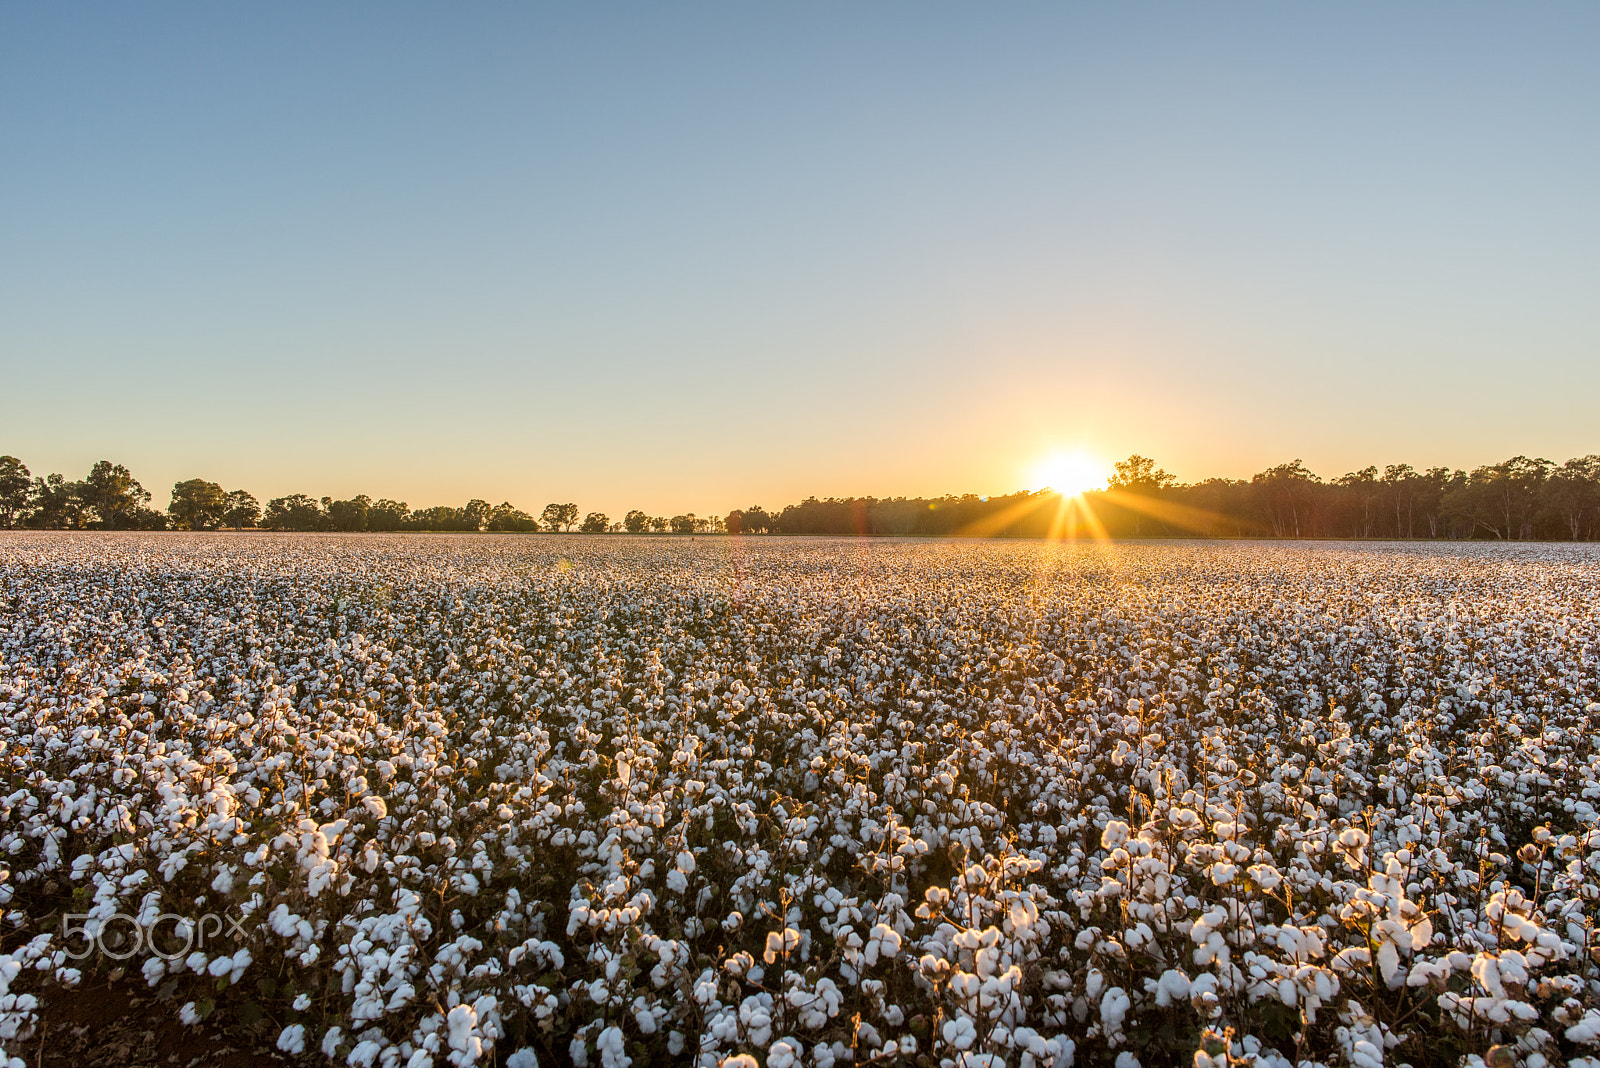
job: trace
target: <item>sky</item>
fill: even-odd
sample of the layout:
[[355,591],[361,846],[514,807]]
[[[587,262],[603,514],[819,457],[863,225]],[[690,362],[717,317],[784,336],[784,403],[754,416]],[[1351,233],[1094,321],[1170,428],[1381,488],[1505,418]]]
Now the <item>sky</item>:
[[255,493],[391,497],[418,507],[482,498],[537,510],[570,499],[584,511],[710,514],[826,496],[997,493],[1032,487],[1044,456],[1151,456],[1183,480],[1243,476],[1297,457],[1324,478],[1378,463],[1471,467],[1521,453],[1560,460],[1600,450],[1600,6],[1589,3],[962,5],[937,3],[481,5],[385,3],[234,5],[160,3],[0,5],[0,453],[77,478],[102,456],[127,464],[163,506],[172,482],[197,476]]

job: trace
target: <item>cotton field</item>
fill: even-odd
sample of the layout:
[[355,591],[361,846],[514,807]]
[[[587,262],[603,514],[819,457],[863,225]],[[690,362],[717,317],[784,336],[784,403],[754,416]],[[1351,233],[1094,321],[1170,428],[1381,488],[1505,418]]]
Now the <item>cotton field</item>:
[[742,1068],[885,1064],[1007,1066],[1600,1064],[1600,741],[1600,552],[1586,546],[972,543],[703,538],[0,534],[0,929],[0,1041],[13,1058],[38,1046],[39,1007],[108,972],[157,990],[175,1020],[251,1023],[267,1046],[353,1068],[688,1064]]

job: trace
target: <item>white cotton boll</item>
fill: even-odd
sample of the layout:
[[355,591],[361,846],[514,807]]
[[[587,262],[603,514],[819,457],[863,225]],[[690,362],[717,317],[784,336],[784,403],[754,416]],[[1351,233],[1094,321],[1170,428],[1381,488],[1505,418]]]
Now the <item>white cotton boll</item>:
[[1122,1039],[1123,1023],[1131,1006],[1131,999],[1121,987],[1112,987],[1104,993],[1100,1003],[1100,1011],[1103,1029],[1108,1043],[1116,1046]]
[[187,1002],[181,1008],[179,1014],[179,1018],[182,1023],[186,1025],[193,1025],[199,1023],[201,1018],[194,1002]]
[[302,1054],[305,1049],[305,1027],[301,1024],[291,1024],[282,1030],[276,1041],[276,1048],[292,1056]]
[[881,956],[884,959],[891,959],[897,956],[902,944],[901,936],[892,928],[880,922],[874,926],[867,942],[863,956],[864,961],[868,967],[875,966]]
[[944,1022],[941,1029],[942,1036],[947,1044],[959,1051],[964,1051],[970,1048],[977,1039],[976,1030],[972,1020],[965,1016],[959,1016]]
[[754,1057],[747,1054],[738,1054],[724,1058],[718,1062],[719,1068],[760,1068],[759,1062]]
[[769,932],[766,937],[763,958],[768,965],[776,962],[778,957],[791,951],[798,947],[800,939],[799,931],[791,928],[787,928],[780,932]]
[[597,1038],[597,1048],[600,1054],[602,1068],[629,1068],[633,1060],[625,1054],[625,1040],[622,1032],[617,1026],[610,1026],[603,1030]]
[[370,794],[362,798],[362,805],[373,818],[381,820],[387,817],[387,805],[383,798]]
[[347,1057],[346,1062],[351,1068],[371,1068],[382,1050],[381,1046],[375,1041],[368,1039],[358,1043]]
[[1247,874],[1255,884],[1265,890],[1270,891],[1276,889],[1283,881],[1282,875],[1274,865],[1266,863],[1251,865],[1247,870]]
[[342,1039],[342,1029],[338,1026],[334,1026],[326,1032],[321,1044],[321,1049],[324,1055],[330,1058],[335,1056],[339,1045]]
[[[141,969],[148,986],[156,986],[167,972],[167,963],[159,957],[153,956],[146,959]],[[0,993],[5,992],[0,988]]]
[[1600,1045],[1600,1010],[1588,1009],[1579,1021],[1566,1029],[1564,1033],[1569,1040],[1584,1045]]
[[1398,951],[1393,942],[1385,941],[1379,946],[1376,956],[1376,962],[1384,981],[1392,987],[1397,985],[1401,966]]
[[522,1047],[511,1054],[506,1059],[504,1068],[539,1068],[539,1064],[535,1049],[528,1047]]
[[696,862],[695,858],[692,852],[685,850],[678,853],[676,860],[676,869],[686,875],[691,873],[695,870]]
[[311,1006],[311,999],[309,995],[305,993],[299,993],[292,1003],[293,1010],[302,1012]]
[[1498,959],[1490,954],[1480,953],[1472,963],[1471,973],[1481,986],[1494,998],[1503,998],[1507,996],[1502,983]]
[[1190,981],[1187,975],[1180,970],[1167,969],[1156,982],[1155,994],[1157,1007],[1165,1008],[1175,1003],[1186,1001],[1190,995]]
[[1115,1063],[1114,1068],[1141,1068],[1141,1063],[1138,1057],[1129,1051],[1124,1051],[1118,1054]]
[[1113,820],[1108,822],[1101,836],[1101,847],[1112,851],[1128,841],[1130,834],[1130,828],[1128,824],[1119,820]]
[[768,1053],[767,1068],[795,1068],[800,1063],[801,1049],[799,1042],[793,1038],[782,1038],[771,1044]]

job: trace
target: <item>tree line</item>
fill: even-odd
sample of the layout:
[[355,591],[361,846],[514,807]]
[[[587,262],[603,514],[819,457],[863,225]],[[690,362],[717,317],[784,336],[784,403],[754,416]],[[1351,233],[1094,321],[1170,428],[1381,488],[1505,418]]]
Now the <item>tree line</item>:
[[451,531],[625,533],[721,533],[723,520],[686,514],[663,518],[634,509],[617,523],[598,511],[581,517],[574,503],[549,503],[537,518],[504,501],[497,507],[477,498],[460,507],[438,506],[413,510],[404,502],[359,495],[347,500],[296,494],[270,499],[264,507],[246,490],[225,490],[221,485],[198,477],[174,484],[165,512],[149,507],[152,496],[125,466],[104,459],[93,465],[85,479],[70,481],[58,473],[38,478],[15,456],[0,456],[0,528],[128,530],[188,530],[249,529],[352,532]]
[[165,512],[150,507],[151,496],[125,466],[101,459],[82,480],[70,481],[58,473],[36,478],[18,458],[0,455],[0,527],[47,529],[215,530],[224,528],[287,531],[448,531],[906,536],[1093,537],[1222,537],[1553,540],[1600,540],[1600,454],[1571,459],[1562,464],[1520,456],[1469,471],[1437,467],[1419,471],[1407,465],[1373,466],[1324,481],[1296,459],[1242,480],[1215,478],[1183,485],[1148,458],[1136,455],[1117,463],[1106,488],[1069,499],[1050,491],[929,498],[810,498],[774,513],[756,505],[724,516],[652,516],[635,509],[616,522],[600,511],[582,515],[574,503],[549,503],[536,518],[510,504],[473,499],[461,507],[437,506],[412,511],[405,502],[359,496],[346,500],[297,494],[271,499],[263,508],[251,493],[198,478],[175,483]]
[[1217,537],[1542,540],[1600,540],[1600,454],[1559,463],[1520,456],[1469,471],[1437,467],[1419,471],[1408,465],[1372,466],[1325,481],[1296,460],[1269,468],[1246,480],[1215,478],[1183,485],[1148,458],[1135,455],[1117,463],[1106,488],[1069,499],[1048,491],[987,497],[809,499],[772,515],[757,509],[754,522],[738,511],[727,517],[727,529],[781,533],[883,536],[1006,536]]

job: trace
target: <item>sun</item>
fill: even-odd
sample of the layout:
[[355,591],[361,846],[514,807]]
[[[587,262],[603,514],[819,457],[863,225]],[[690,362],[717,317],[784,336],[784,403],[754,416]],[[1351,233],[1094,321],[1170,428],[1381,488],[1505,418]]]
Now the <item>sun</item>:
[[1032,469],[1031,485],[1035,489],[1051,489],[1068,496],[1077,496],[1087,491],[1104,488],[1107,481],[1107,464],[1083,452],[1058,452],[1043,458]]

